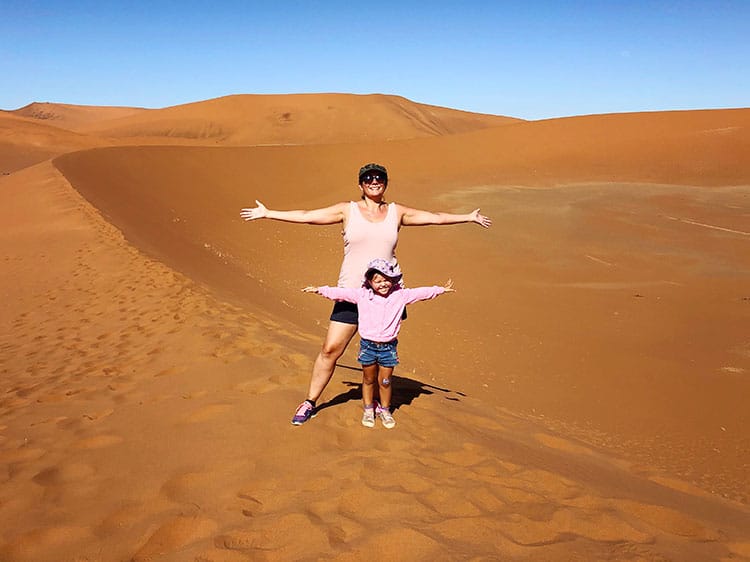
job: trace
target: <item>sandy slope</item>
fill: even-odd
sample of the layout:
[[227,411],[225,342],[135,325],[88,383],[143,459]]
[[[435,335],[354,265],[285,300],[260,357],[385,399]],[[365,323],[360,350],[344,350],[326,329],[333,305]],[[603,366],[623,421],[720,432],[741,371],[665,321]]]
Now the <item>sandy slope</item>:
[[[347,560],[398,554],[405,559],[704,560],[750,559],[749,446],[745,400],[750,382],[748,170],[740,155],[747,142],[747,111],[590,117],[519,124],[468,133],[386,143],[264,148],[111,147],[67,156],[0,177],[3,314],[0,320],[0,560],[216,560],[328,558]],[[479,206],[496,220],[489,232],[468,226],[404,230],[399,255],[412,285],[455,279],[459,293],[412,307],[402,339],[396,430],[366,430],[359,425],[359,377],[351,350],[345,357],[316,420],[298,429],[287,422],[306,385],[329,305],[297,290],[306,283],[334,281],[339,257],[339,229],[239,221],[237,210],[257,197],[278,207],[319,205],[356,196],[353,175],[360,162],[373,159],[387,162],[393,174],[392,197],[407,204],[457,211]],[[68,184],[69,180],[102,211],[104,217]]]

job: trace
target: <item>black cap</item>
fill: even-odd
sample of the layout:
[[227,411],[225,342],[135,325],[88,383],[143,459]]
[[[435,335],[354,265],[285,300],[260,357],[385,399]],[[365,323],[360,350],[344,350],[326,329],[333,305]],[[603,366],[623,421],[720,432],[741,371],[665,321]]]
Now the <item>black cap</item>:
[[368,163],[361,167],[359,171],[358,179],[360,184],[363,176],[371,172],[378,172],[384,175],[387,181],[388,175],[387,171],[385,167],[379,164],[375,163]]

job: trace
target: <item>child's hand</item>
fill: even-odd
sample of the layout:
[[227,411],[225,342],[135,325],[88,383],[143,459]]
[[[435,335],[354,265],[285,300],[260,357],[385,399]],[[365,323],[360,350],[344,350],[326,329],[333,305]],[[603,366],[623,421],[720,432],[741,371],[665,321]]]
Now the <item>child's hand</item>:
[[445,292],[455,292],[455,290],[453,287],[453,283],[452,279],[449,279],[444,285]]
[[241,217],[246,221],[257,220],[255,219],[265,218],[267,214],[267,209],[260,201],[255,200],[257,207],[251,208],[243,208],[240,213]]
[[304,288],[303,287],[302,291],[308,293],[318,293],[318,287],[312,286],[308,286]]

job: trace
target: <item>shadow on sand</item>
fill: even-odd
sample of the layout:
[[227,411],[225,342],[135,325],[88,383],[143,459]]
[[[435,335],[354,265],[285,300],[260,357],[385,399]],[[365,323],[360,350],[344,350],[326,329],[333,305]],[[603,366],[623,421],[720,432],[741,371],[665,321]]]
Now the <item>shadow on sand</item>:
[[[401,407],[409,405],[417,398],[422,395],[431,395],[437,392],[445,394],[444,399],[458,401],[467,395],[461,392],[428,384],[404,376],[392,375],[393,392],[391,410],[395,411]],[[317,406],[318,412],[327,408],[342,404],[352,400],[362,401],[362,382],[342,381],[350,389],[345,392],[339,394],[324,403]],[[337,368],[355,371],[361,374],[361,368],[337,364]]]

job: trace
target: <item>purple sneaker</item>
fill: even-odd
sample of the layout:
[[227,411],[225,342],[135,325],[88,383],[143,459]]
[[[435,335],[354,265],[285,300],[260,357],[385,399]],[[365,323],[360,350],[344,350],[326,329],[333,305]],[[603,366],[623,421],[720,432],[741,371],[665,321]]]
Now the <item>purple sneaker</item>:
[[299,405],[291,422],[294,425],[300,425],[308,421],[310,418],[315,416],[315,408],[307,399]]

